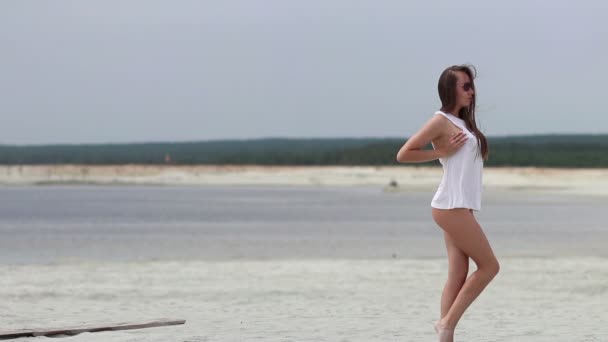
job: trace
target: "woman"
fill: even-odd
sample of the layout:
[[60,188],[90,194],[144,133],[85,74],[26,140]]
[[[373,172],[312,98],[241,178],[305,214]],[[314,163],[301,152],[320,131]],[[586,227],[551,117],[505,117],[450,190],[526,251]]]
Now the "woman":
[[[475,70],[472,66],[461,65],[448,67],[439,78],[438,89],[442,107],[417,133],[410,137],[397,154],[397,161],[403,163],[419,163],[439,159],[443,169],[443,177],[436,193],[431,202],[433,220],[443,229],[449,262],[448,277],[441,298],[441,318],[434,325],[441,342],[453,342],[454,329],[465,311],[495,276],[499,270],[499,264],[483,231],[473,214],[473,210],[479,211],[481,207],[482,175],[483,161],[488,157],[488,146],[486,138],[477,127],[475,120],[475,88],[474,84]],[[477,264],[477,270],[468,277],[469,257]],[[434,149],[422,150],[431,142]]]

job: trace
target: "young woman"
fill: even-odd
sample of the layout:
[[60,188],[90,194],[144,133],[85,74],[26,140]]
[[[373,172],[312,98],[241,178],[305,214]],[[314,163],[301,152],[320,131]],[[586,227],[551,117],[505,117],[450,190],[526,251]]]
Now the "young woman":
[[[499,270],[499,264],[483,231],[473,214],[473,210],[479,211],[481,207],[482,177],[483,160],[487,159],[488,145],[485,137],[477,127],[475,119],[475,69],[471,66],[461,65],[448,67],[439,78],[438,89],[442,107],[419,131],[409,138],[397,153],[397,161],[403,163],[419,163],[439,159],[443,169],[443,178],[431,202],[433,220],[443,229],[449,263],[448,276],[441,298],[441,318],[434,325],[441,342],[452,342],[454,337],[454,329],[465,311],[495,276]],[[477,270],[467,278],[470,258],[477,264]],[[431,142],[433,149],[422,149]]]

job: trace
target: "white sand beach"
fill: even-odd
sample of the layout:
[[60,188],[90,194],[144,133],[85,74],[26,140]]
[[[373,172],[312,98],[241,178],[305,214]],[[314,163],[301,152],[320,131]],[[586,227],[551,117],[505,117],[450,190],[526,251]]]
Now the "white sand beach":
[[[426,189],[434,189],[441,179],[442,169],[437,167],[411,167],[389,166],[376,167],[308,166],[153,166],[131,165],[108,166],[72,165],[25,166],[0,166],[0,184],[7,185],[52,184],[111,184],[198,185],[304,185],[324,186],[375,185],[386,186],[393,181],[399,186],[393,190]],[[551,192],[590,195],[608,195],[608,169],[564,169],[542,168],[484,168],[484,187],[493,189],[516,190],[535,190]]]
[[[136,342],[331,341],[436,341],[432,325],[439,312],[439,297],[448,271],[440,234],[427,215],[428,201],[441,176],[441,169],[408,167],[228,167],[86,166],[67,165],[61,166],[12,166],[0,168],[2,211],[0,222],[0,330],[43,328],[153,320],[157,318],[186,319],[185,325],[110,332],[83,333],[65,341]],[[499,169],[485,168],[486,208],[479,214],[501,262],[501,273],[462,318],[455,341],[550,342],[608,341],[608,259],[604,251],[608,235],[605,227],[604,198],[608,193],[608,170],[581,170],[514,168]],[[44,341],[47,337],[32,337],[16,341]],[[393,180],[399,187],[385,188]],[[102,184],[76,187],[70,184]]]
[[[37,328],[94,323],[120,322],[165,317],[186,319],[185,325],[113,332],[83,333],[65,341],[142,342],[186,341],[190,342],[233,341],[362,341],[435,341],[435,336],[431,324],[438,313],[439,294],[448,269],[445,259],[390,260],[251,260],[214,262],[194,261],[123,263],[72,263],[57,265],[1,265],[0,307],[3,328]],[[600,258],[514,258],[503,260],[501,273],[469,310],[463,319],[456,336],[456,341],[551,342],[608,341],[608,261]],[[17,341],[43,341],[44,337],[21,339]]]

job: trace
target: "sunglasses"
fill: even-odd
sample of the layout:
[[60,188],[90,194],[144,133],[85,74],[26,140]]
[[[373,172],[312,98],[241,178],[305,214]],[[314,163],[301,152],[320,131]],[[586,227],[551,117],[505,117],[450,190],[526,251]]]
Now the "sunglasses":
[[471,82],[465,82],[467,83],[460,84],[458,85],[462,86],[463,90],[466,92],[474,88],[473,87],[473,86]]

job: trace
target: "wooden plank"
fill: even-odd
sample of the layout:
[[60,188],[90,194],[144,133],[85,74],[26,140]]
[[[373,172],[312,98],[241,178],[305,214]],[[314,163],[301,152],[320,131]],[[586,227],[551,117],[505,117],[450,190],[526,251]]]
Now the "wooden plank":
[[184,324],[186,320],[174,320],[164,318],[150,321],[131,322],[97,325],[86,325],[64,328],[42,329],[25,329],[9,331],[0,331],[0,339],[11,339],[23,337],[48,336],[61,335],[75,335],[84,332],[115,331],[119,330],[138,329],[165,326]]

